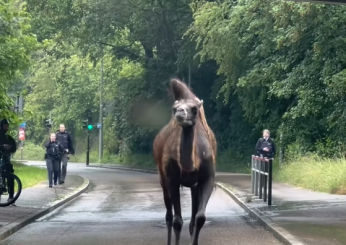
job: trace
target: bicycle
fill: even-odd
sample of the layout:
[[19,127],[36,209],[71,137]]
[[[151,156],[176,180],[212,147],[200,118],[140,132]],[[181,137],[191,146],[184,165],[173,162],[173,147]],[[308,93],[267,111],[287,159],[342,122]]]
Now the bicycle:
[[[21,181],[18,176],[17,177],[14,173],[10,173],[6,172],[6,167],[5,169],[6,160],[4,159],[4,155],[5,156],[11,157],[9,153],[3,152],[0,148],[0,207],[5,207],[10,205],[16,202],[20,195],[22,190],[22,185]],[[10,176],[13,178],[14,182],[14,194],[12,199],[10,201],[8,196],[9,195],[7,181]],[[16,185],[17,184],[18,189],[16,192]],[[5,198],[6,202],[2,202]]]

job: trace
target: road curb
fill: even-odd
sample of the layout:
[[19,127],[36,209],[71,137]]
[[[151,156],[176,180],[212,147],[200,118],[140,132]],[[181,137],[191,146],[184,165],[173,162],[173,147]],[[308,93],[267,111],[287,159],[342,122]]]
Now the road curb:
[[38,219],[43,216],[51,212],[65,204],[71,201],[80,195],[87,190],[90,184],[90,183],[89,179],[82,177],[84,179],[83,184],[78,187],[72,192],[66,195],[66,196],[59,200],[50,203],[50,207],[46,208],[43,210],[38,210],[31,213],[29,218],[24,217],[23,220],[18,223],[14,224],[10,224],[3,227],[2,228],[7,230],[0,232],[0,241],[4,240],[5,239],[24,227]]
[[255,219],[270,232],[274,235],[275,239],[276,238],[283,243],[287,245],[306,245],[303,243],[294,236],[287,231],[272,220],[264,215],[262,212],[255,208],[251,208],[249,207],[239,198],[237,196],[234,192],[221,183],[217,181],[216,185],[225,192],[240,206],[253,218]]
[[148,173],[156,174],[159,172],[156,170],[149,170],[133,168],[126,167],[112,166],[96,165],[85,165],[88,167],[104,168],[109,169],[115,169],[129,171],[143,172]]

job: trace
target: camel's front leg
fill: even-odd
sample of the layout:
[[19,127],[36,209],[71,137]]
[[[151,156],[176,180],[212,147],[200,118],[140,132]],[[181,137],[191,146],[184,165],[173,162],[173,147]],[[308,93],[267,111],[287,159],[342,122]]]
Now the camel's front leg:
[[192,207],[191,218],[189,226],[189,230],[191,238],[192,238],[195,225],[195,218],[198,210],[199,200],[199,190],[198,186],[194,186],[192,187],[191,188],[191,195]]
[[181,213],[180,194],[180,185],[175,184],[171,183],[173,184],[170,184],[170,192],[171,198],[173,205],[174,210],[173,227],[175,235],[175,245],[179,245],[180,241],[180,236],[183,225],[183,222]]
[[214,187],[214,179],[215,178],[211,177],[204,182],[198,185],[199,191],[200,192],[198,210],[195,219],[195,227],[193,235],[192,244],[193,245],[198,245],[199,234],[201,229],[203,226],[206,220],[205,211],[206,211],[206,207]]

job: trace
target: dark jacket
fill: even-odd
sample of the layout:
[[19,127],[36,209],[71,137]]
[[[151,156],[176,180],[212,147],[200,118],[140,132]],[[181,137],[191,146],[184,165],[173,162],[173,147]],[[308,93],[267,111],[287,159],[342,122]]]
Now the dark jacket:
[[[6,134],[4,131],[0,130],[0,150],[4,152],[5,153],[9,153],[14,154],[16,152],[17,148],[16,142],[15,141],[11,136]],[[3,144],[7,144],[11,146],[9,150],[7,150],[1,145],[5,145]]]
[[74,149],[72,145],[72,142],[70,134],[67,131],[61,132],[58,130],[56,133],[56,138],[59,143],[66,149],[68,149],[69,153],[73,155],[75,154]]
[[[263,155],[263,157],[272,158],[274,157],[276,153],[276,149],[275,144],[273,140],[274,139],[269,138],[268,140],[263,139],[265,138],[260,138],[257,143],[255,148],[257,155]],[[270,150],[267,152],[262,149],[265,148],[266,147]]]
[[51,142],[50,140],[44,144],[45,148],[46,148],[45,159],[49,159],[56,160],[60,159],[60,158],[62,154],[65,150],[61,144],[57,141]]

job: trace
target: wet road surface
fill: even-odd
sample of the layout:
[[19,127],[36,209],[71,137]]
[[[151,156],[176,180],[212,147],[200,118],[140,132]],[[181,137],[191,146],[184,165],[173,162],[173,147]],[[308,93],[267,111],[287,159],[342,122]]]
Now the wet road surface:
[[[90,179],[91,183],[89,190],[73,201],[52,213],[27,226],[0,243],[2,245],[93,245],[97,244],[102,245],[150,245],[165,244],[166,238],[166,228],[164,220],[165,212],[162,194],[157,175],[117,170],[86,167],[80,164],[69,164],[68,173],[80,174]],[[225,245],[236,244],[249,245],[254,244],[258,245],[281,244],[268,232],[252,219],[228,196],[221,189],[216,189],[213,193],[207,208],[207,221],[201,232],[199,245]],[[190,202],[190,191],[187,187],[181,190],[182,210],[184,225],[182,232],[181,244],[191,244],[188,232],[188,225],[191,211]]]

